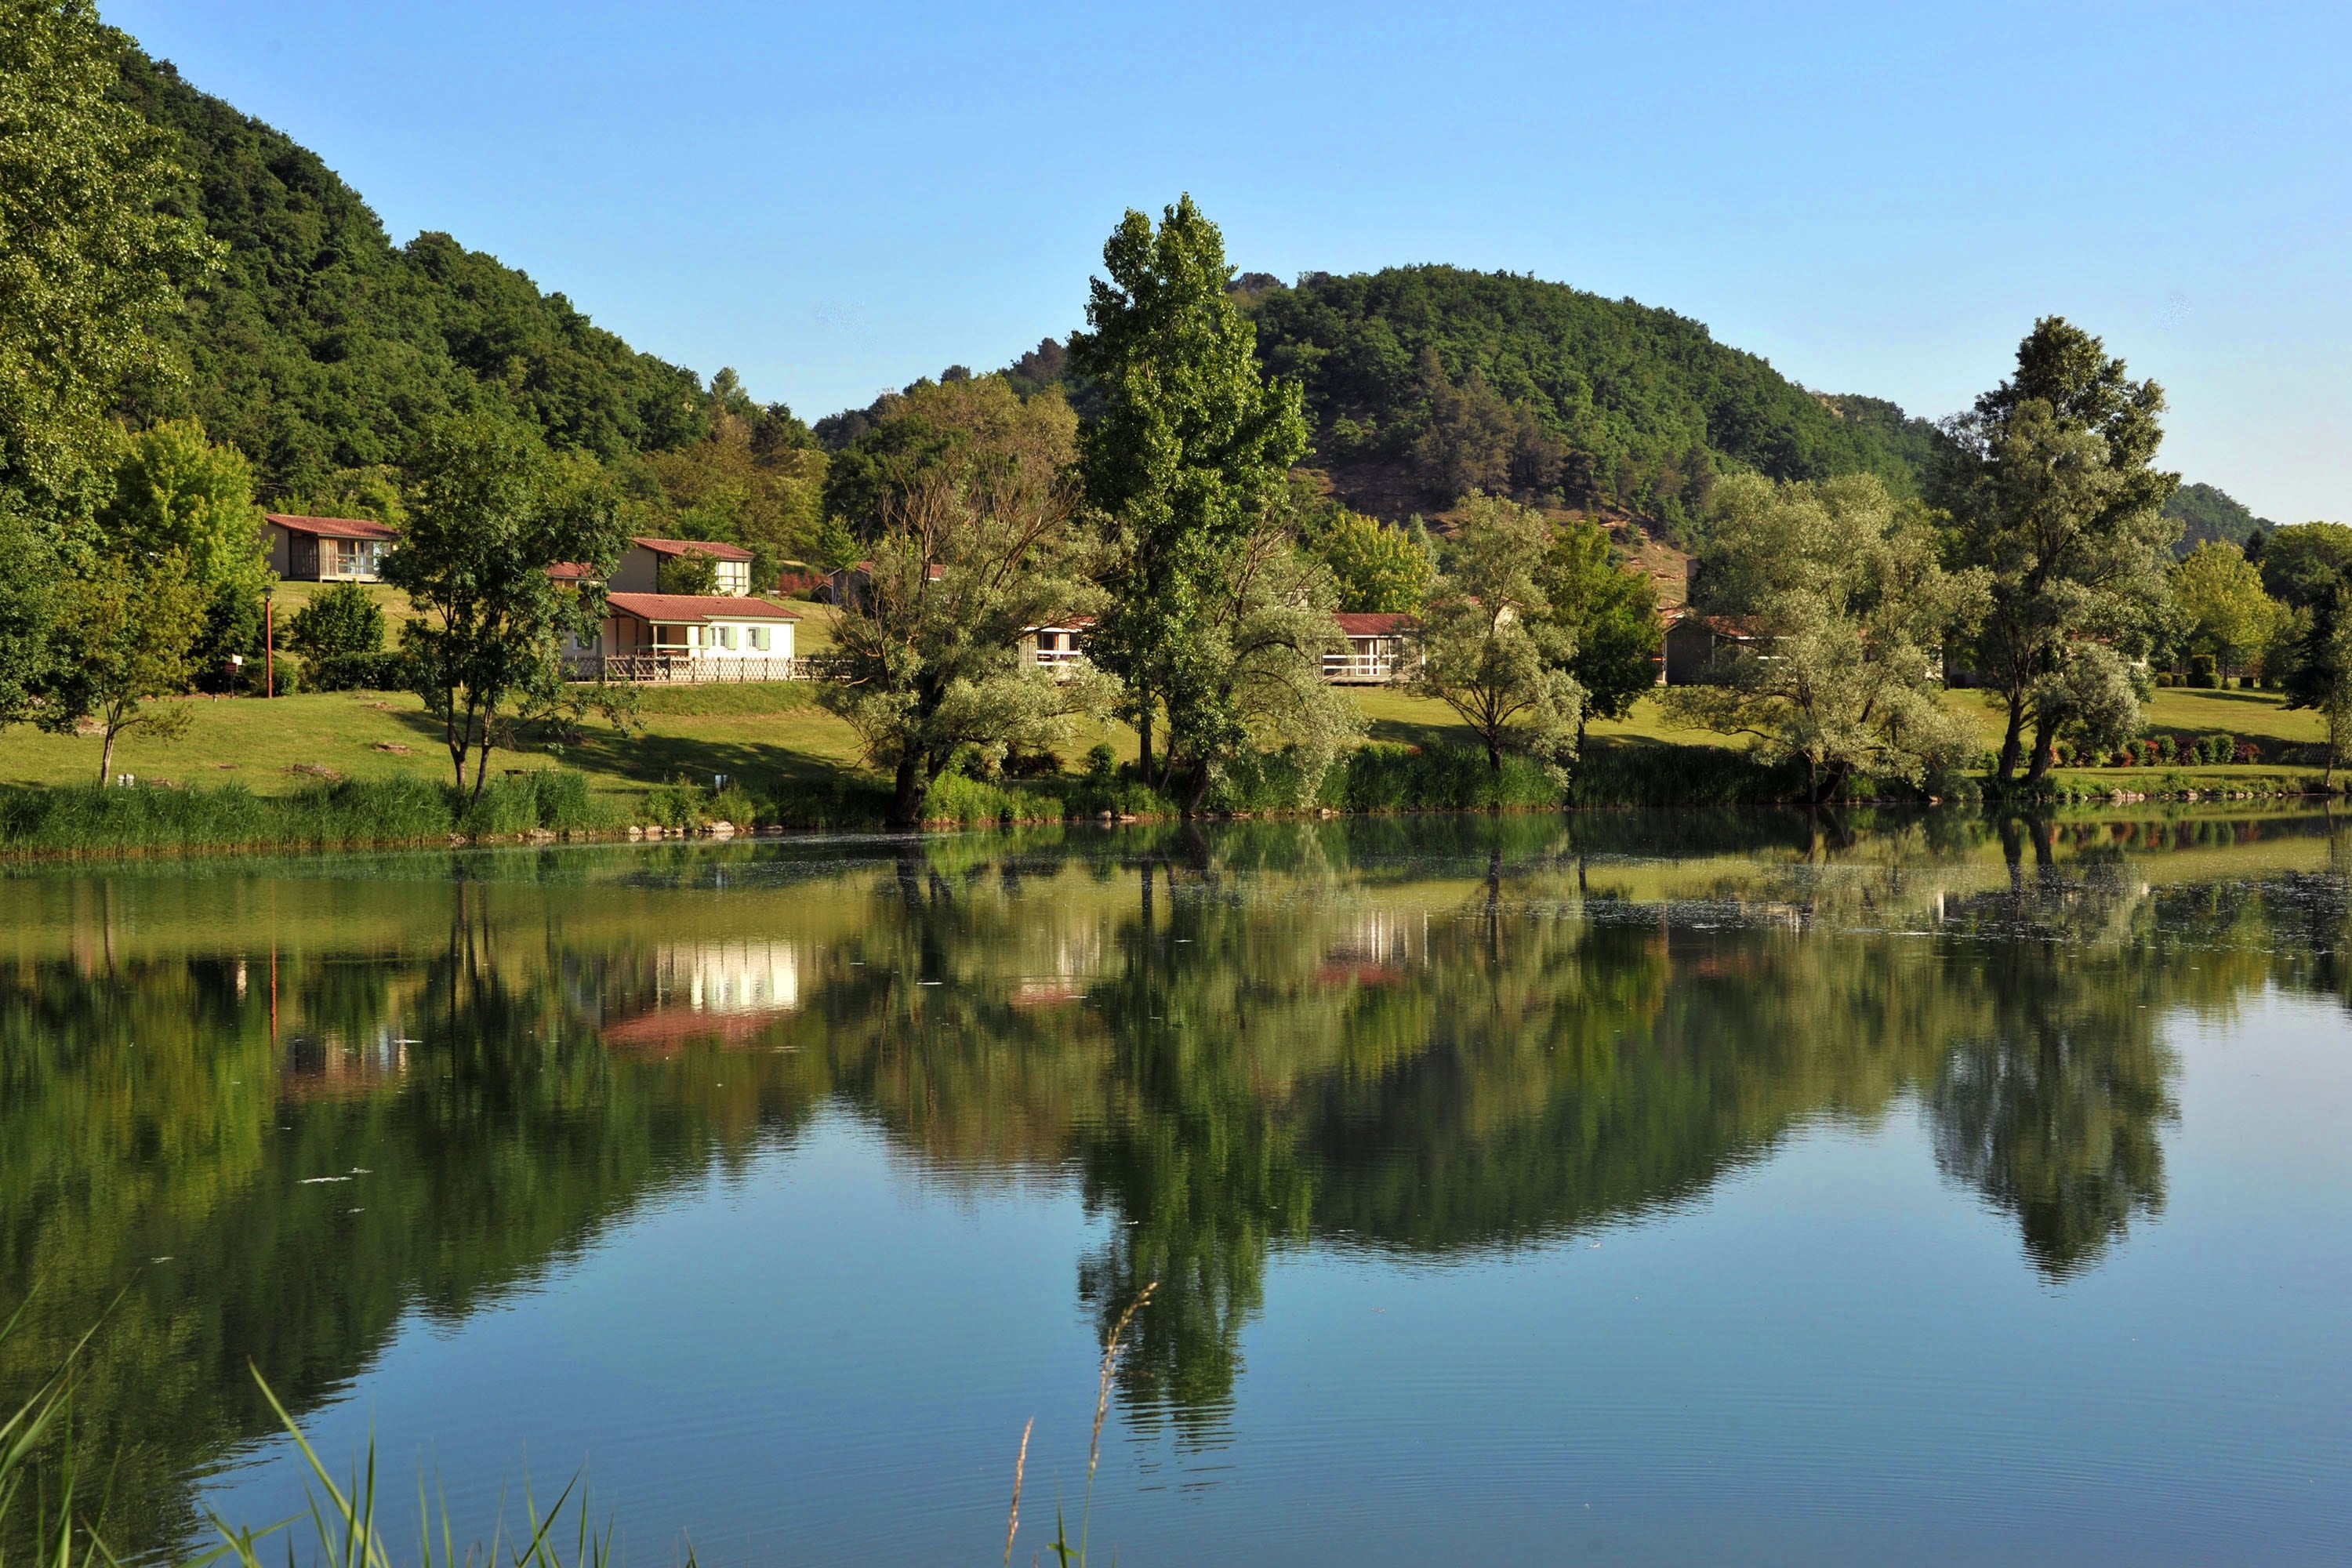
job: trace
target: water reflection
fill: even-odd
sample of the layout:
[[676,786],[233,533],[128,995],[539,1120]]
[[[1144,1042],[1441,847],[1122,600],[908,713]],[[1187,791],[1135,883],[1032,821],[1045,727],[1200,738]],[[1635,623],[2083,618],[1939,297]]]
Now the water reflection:
[[2346,995],[2352,850],[2326,817],[2057,822],[1626,816],[1234,826],[1125,837],[528,855],[342,863],[22,877],[0,988],[0,1268],[37,1286],[34,1332],[6,1347],[0,1399],[18,1394],[132,1279],[100,1342],[79,1414],[101,1451],[121,1455],[117,1539],[137,1548],[191,1531],[189,1479],[268,1426],[245,1369],[257,1364],[299,1412],[349,1384],[409,1310],[455,1319],[571,1257],[637,1205],[793,1137],[821,1107],[850,1107],[940,1180],[1073,1182],[1108,1223],[1076,1264],[1076,1295],[1108,1325],[1147,1280],[1160,1284],[1121,1376],[1133,1415],[1211,1441],[1231,1412],[1269,1259],[1287,1247],[1356,1247],[1433,1262],[1532,1246],[1701,1200],[1721,1177],[1823,1119],[1866,1124],[1916,1106],[1945,1174],[2013,1218],[2029,1267],[2063,1284],[2163,1209],[2176,1064],[2162,1037],[2168,1009],[2220,1015],[2266,984]]

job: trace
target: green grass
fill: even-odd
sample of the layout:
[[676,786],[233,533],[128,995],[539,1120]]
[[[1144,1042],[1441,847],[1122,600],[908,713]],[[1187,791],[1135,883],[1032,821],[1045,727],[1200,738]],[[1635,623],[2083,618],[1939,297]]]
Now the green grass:
[[[583,775],[582,820],[676,822],[686,812],[646,809],[653,791],[682,779],[709,793],[721,774],[761,805],[759,821],[836,826],[879,819],[879,781],[859,767],[859,746],[848,725],[818,706],[805,683],[652,687],[640,693],[640,731],[624,735],[597,721],[557,752],[530,747],[493,753],[494,778],[560,767]],[[451,776],[438,731],[412,694],[352,692],[263,698],[180,699],[193,720],[184,740],[162,744],[132,732],[119,743],[116,767],[147,783],[262,799],[314,795],[340,783],[444,784]],[[1592,724],[1577,800],[1683,805],[1753,798],[1757,784],[1727,738],[1669,725],[1647,697],[1625,719]],[[1345,809],[1426,809],[1461,803],[1534,804],[1544,792],[1535,775],[1464,784],[1439,764],[1371,759],[1327,783],[1320,802]],[[2192,738],[2221,732],[2273,745],[2316,743],[2322,733],[2316,715],[2284,709],[2277,693],[2160,689],[2147,710],[2151,732]],[[1053,815],[1045,797],[1078,815],[1157,810],[1141,796],[1081,800],[1078,779],[951,787],[933,816],[968,823]],[[0,785],[79,786],[94,782],[101,743],[96,736],[51,736],[21,725],[0,732]],[[2272,792],[2316,783],[2316,770],[2270,765],[2255,768],[2063,770],[2062,786],[2086,794],[2164,789],[2158,780],[2197,774],[2197,790]],[[1476,748],[1474,733],[1444,704],[1386,688],[1351,689],[1384,748]],[[1974,693],[1952,693],[1948,700],[1978,720],[1988,747],[1998,742],[2000,713]],[[1072,763],[1097,736],[1131,759],[1133,731],[1109,724],[1070,747]],[[322,829],[272,826],[267,842],[318,842]],[[168,809],[152,807],[134,839],[162,842]],[[200,842],[225,842],[235,835],[225,826],[198,833]],[[226,825],[247,807],[221,805],[215,815]],[[1271,797],[1229,804],[1261,809]]]

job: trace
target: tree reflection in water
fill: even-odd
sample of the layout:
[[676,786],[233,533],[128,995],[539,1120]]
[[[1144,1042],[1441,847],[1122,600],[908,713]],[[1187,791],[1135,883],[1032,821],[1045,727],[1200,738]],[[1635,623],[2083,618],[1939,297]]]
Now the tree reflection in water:
[[907,1160],[969,1186],[1040,1176],[1076,1180],[1108,1237],[1076,1260],[1076,1293],[1107,1329],[1146,1282],[1160,1282],[1120,1371],[1131,1415],[1208,1440],[1229,1415],[1270,1258],[1286,1248],[1346,1246],[1438,1261],[1525,1247],[1703,1200],[1716,1180],[1824,1118],[1866,1124],[1916,1105],[1943,1172],[2015,1219],[2030,1265],[2055,1282],[2084,1271],[2162,1204],[2175,1064],[2161,1034],[2168,1009],[2222,1012],[2266,984],[2345,995],[2352,851],[2326,818],[2150,823],[1622,816],[1233,825],[1115,837],[946,838],[820,864],[755,847],[387,862],[373,881],[233,868],[21,878],[16,950],[0,984],[0,1268],[38,1287],[36,1332],[8,1343],[0,1399],[22,1390],[129,1279],[137,1282],[100,1340],[81,1410],[100,1449],[121,1454],[131,1547],[189,1532],[187,1478],[268,1426],[244,1372],[248,1358],[303,1410],[348,1383],[411,1310],[456,1319],[574,1254],[652,1195],[748,1163],[832,1104],[870,1119]]

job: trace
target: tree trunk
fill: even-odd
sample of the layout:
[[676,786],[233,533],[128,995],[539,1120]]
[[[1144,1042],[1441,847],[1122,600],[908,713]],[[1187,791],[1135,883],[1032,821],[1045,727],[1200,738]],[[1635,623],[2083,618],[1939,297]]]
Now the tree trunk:
[[104,735],[101,763],[99,778],[99,786],[102,789],[111,785],[113,775],[111,764],[118,731],[116,725],[110,720],[107,723]]
[[1138,696],[1137,727],[1139,739],[1139,771],[1142,782],[1147,788],[1154,787],[1153,708],[1152,697],[1148,685],[1139,685]]
[[1498,776],[1501,770],[1501,753],[1498,733],[1491,730],[1485,735],[1485,742],[1491,773]]
[[896,769],[890,821],[892,826],[904,828],[919,826],[922,808],[927,791],[924,785],[921,759],[919,754],[908,753],[901,756]]
[[2008,694],[2007,720],[2004,739],[1999,760],[1997,776],[1999,782],[2006,785],[2013,779],[2018,765],[2025,712],[2023,688],[2013,688]]
[[2046,778],[2056,724],[2053,718],[2037,719],[2034,728],[2032,748],[2025,782],[2030,785],[2040,784]]

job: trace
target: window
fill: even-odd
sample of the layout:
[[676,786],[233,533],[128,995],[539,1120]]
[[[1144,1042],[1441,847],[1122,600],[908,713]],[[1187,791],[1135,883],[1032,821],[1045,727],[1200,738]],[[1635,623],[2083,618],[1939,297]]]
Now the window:
[[731,626],[723,626],[714,628],[719,647],[730,651],[735,649],[737,643],[737,628]]
[[751,649],[763,652],[769,650],[771,646],[771,628],[763,626],[755,626],[748,628],[749,645]]

